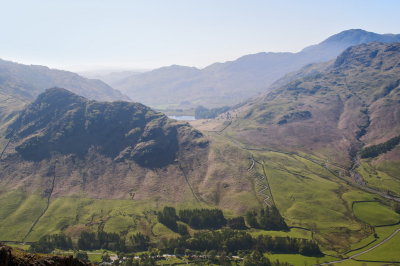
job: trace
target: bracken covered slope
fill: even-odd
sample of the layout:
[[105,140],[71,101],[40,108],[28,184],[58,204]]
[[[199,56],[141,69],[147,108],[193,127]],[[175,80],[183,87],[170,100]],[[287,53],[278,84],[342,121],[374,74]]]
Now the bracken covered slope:
[[276,90],[256,99],[242,108],[242,113],[230,128],[232,134],[244,142],[286,151],[301,151],[324,157],[344,165],[350,165],[355,154],[364,146],[381,143],[400,134],[400,43],[389,44],[377,43],[370,43],[349,48],[328,65],[322,65],[322,70],[313,72],[305,77],[292,81]]

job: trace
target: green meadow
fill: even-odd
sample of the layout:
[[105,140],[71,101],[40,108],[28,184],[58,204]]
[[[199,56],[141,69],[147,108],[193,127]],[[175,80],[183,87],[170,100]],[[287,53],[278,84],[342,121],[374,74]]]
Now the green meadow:
[[396,223],[400,221],[400,214],[396,213],[389,207],[382,204],[378,202],[358,202],[353,204],[353,210],[356,217],[365,222],[373,226],[382,225],[387,225]]

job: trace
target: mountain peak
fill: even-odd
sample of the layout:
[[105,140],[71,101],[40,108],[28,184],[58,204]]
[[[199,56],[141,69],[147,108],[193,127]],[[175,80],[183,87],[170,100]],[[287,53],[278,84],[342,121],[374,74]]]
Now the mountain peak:
[[[194,130],[186,124],[180,124],[169,119],[164,115],[153,110],[139,103],[117,102],[102,102],[90,101],[67,90],[59,88],[46,89],[33,103],[29,105],[9,127],[9,131],[18,145],[15,150],[26,160],[42,160],[51,157],[54,153],[84,156],[89,153],[92,147],[96,147],[100,154],[114,160],[131,160],[144,167],[153,168],[163,167],[173,163],[181,146],[181,139],[186,139],[186,145],[192,145],[198,147],[197,141],[202,138],[202,134]],[[185,137],[186,133],[190,135]]]
[[375,42],[391,42],[400,41],[400,35],[390,34],[379,34],[361,29],[349,29],[333,35],[322,42],[321,44],[335,43],[339,42],[346,43],[350,43],[353,45],[364,43]]
[[72,98],[82,100],[87,98],[80,96],[66,89],[57,87],[53,87],[53,88],[46,89],[43,93],[39,95],[38,100],[41,99],[45,99],[51,97],[70,98]]

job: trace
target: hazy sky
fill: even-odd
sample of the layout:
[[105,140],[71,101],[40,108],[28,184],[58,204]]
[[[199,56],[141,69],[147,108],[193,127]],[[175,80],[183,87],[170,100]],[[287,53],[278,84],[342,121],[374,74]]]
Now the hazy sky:
[[400,0],[294,0],[290,1],[278,0],[274,1],[262,0],[161,0],[157,1],[147,0],[140,1],[128,0],[0,0],[0,58],[30,64],[39,64],[76,71],[90,69],[113,68],[152,68],[174,64],[178,64],[202,67],[214,62],[232,60],[246,54],[264,51],[298,51],[306,46],[317,43],[331,35],[350,28],[359,28],[379,33],[400,33]]

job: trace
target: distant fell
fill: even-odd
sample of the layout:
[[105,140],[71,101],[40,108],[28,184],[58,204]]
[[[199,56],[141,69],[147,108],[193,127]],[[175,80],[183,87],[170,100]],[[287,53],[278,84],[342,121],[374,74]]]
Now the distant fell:
[[176,65],[162,68],[140,74],[136,74],[117,80],[110,81],[110,85],[126,94],[136,101],[158,108],[177,108],[185,106],[195,106],[202,105],[208,107],[213,107],[236,104],[261,92],[265,92],[273,82],[290,72],[295,71],[308,64],[324,62],[333,59],[350,46],[373,42],[400,42],[400,34],[378,34],[358,29],[352,29],[334,35],[318,44],[310,46],[297,53],[261,53],[246,55],[235,60],[222,63],[216,63],[201,69]]
[[27,101],[32,101],[47,88],[60,87],[67,89],[77,94],[90,99],[102,101],[129,100],[129,98],[103,82],[99,80],[85,78],[72,72],[53,69],[44,66],[34,65],[25,65],[3,60],[0,59],[0,93],[9,95],[11,97],[18,98]]

